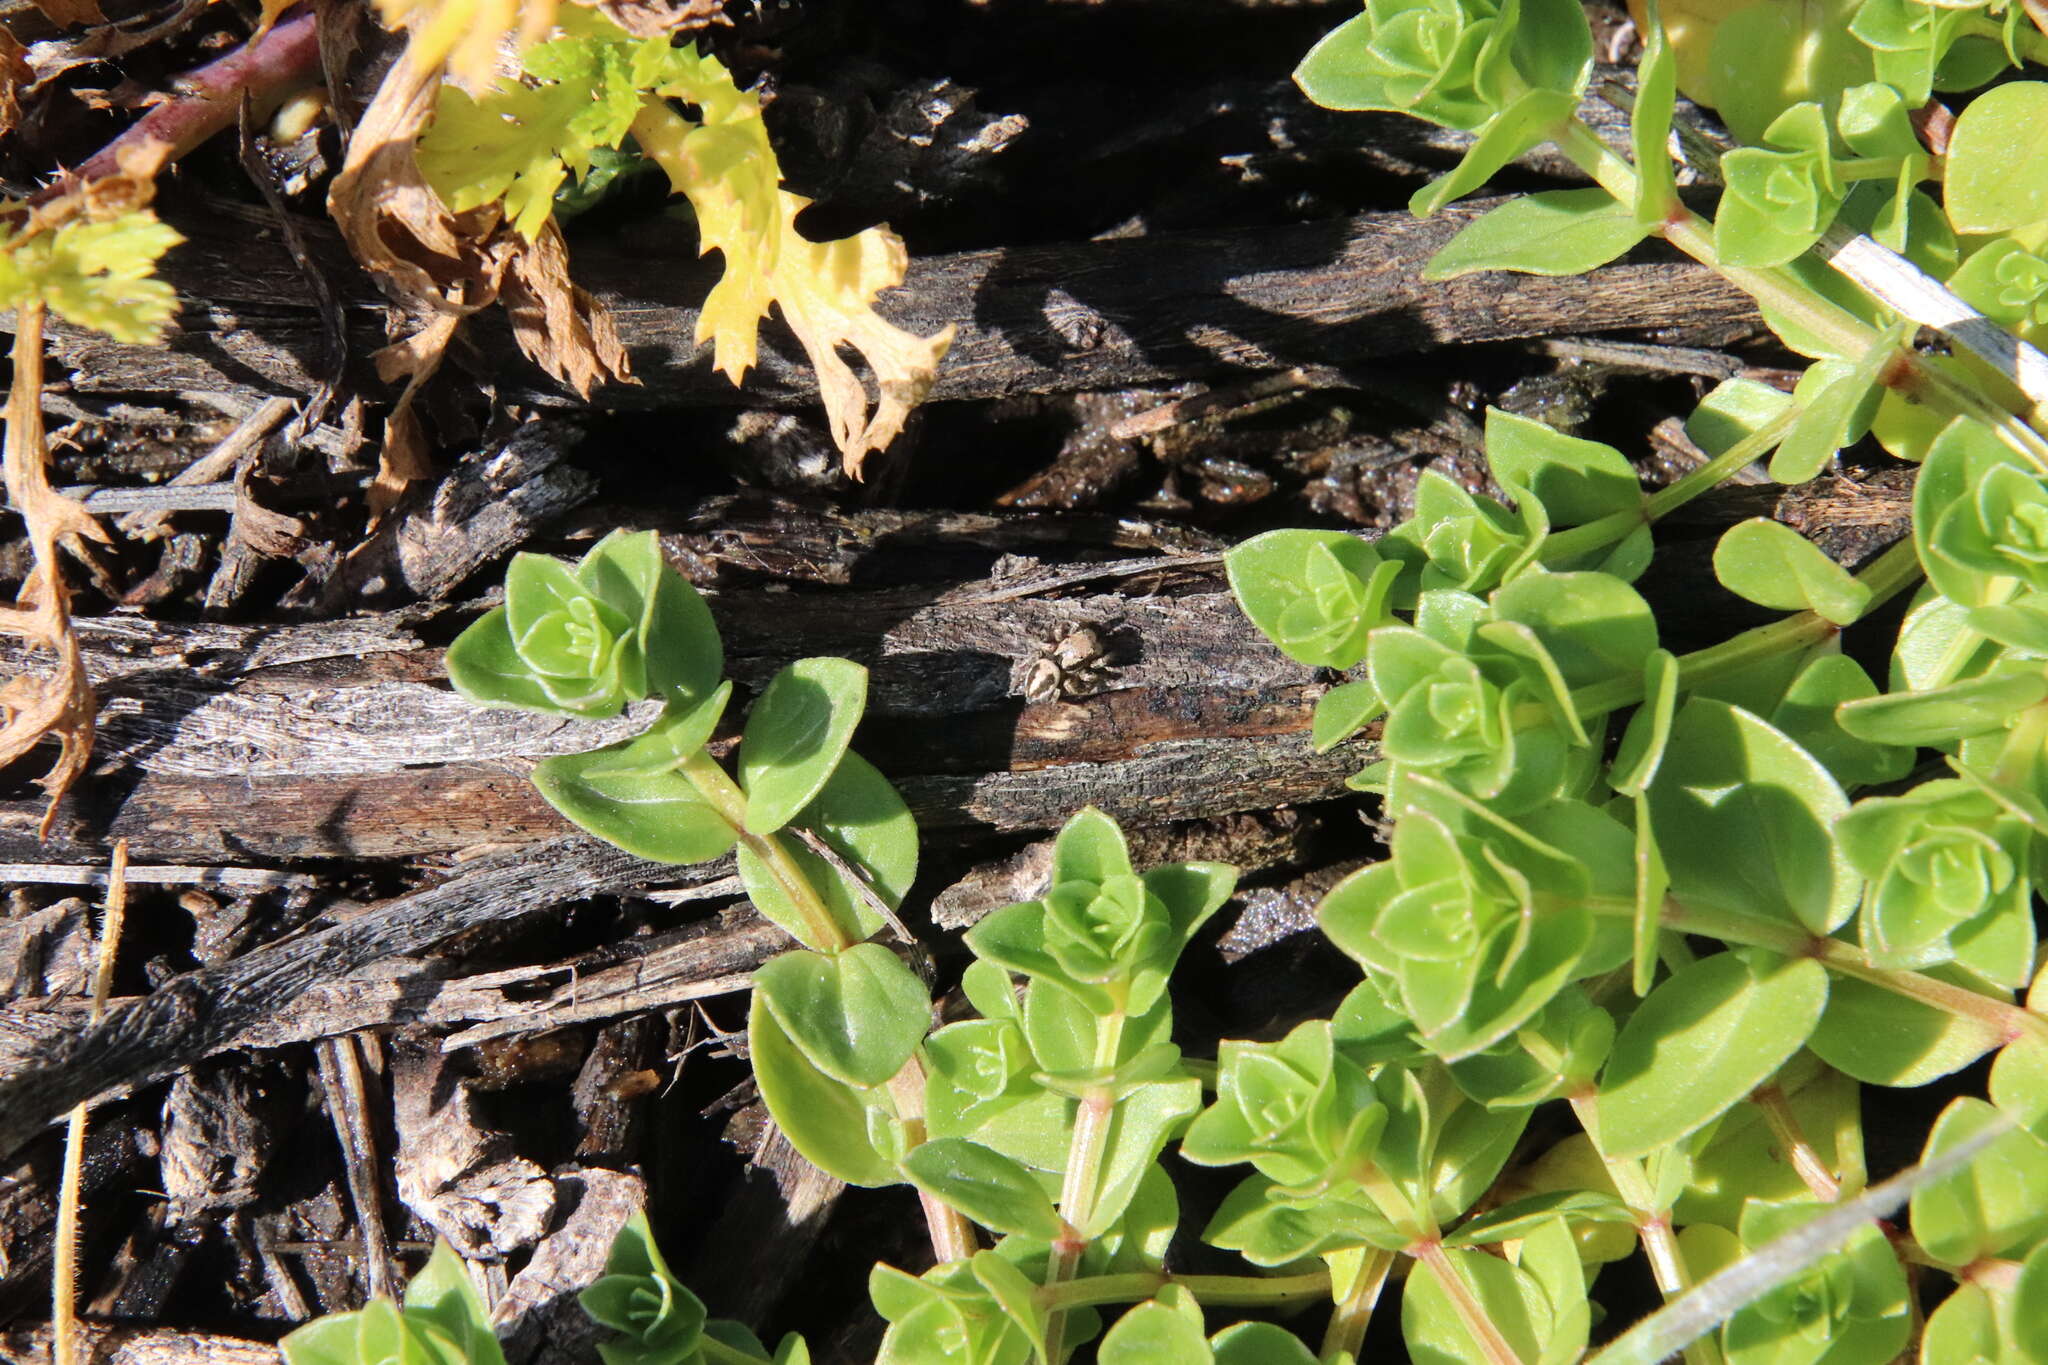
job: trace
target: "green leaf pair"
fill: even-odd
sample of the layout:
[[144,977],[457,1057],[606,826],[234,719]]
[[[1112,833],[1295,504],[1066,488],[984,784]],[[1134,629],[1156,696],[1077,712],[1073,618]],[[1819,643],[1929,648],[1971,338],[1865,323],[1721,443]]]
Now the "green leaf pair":
[[1096,1357],[1100,1365],[1147,1365],[1167,1361],[1190,1365],[1314,1365],[1316,1358],[1293,1334],[1269,1323],[1240,1323],[1207,1337],[1201,1305],[1183,1288],[1176,1285],[1164,1288],[1157,1298],[1129,1309],[1105,1334]]
[[405,1290],[403,1306],[379,1298],[356,1312],[330,1314],[303,1325],[279,1344],[287,1365],[505,1365],[505,1359],[489,1323],[489,1316],[460,1258],[444,1240]]

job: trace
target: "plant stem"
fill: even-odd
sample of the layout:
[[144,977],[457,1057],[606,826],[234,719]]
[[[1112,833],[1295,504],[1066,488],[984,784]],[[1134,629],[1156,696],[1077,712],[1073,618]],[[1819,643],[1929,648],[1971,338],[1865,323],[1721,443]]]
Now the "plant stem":
[[[1811,611],[1796,613],[1771,624],[1745,631],[1719,644],[1681,657],[1679,690],[1686,691],[1779,654],[1809,648],[1837,634],[1843,628]],[[1894,544],[1855,577],[1872,592],[1866,614],[1910,586],[1919,576],[1918,554],[1910,539]],[[1643,700],[1643,680],[1639,677],[1622,677],[1576,690],[1570,694],[1574,710],[1581,719],[1602,715]],[[1547,718],[1539,703],[1527,703],[1533,709],[1525,722],[1518,711],[1517,723],[1540,724]]]
[[1752,1093],[1750,1100],[1758,1108],[1787,1159],[1818,1201],[1831,1204],[1841,1196],[1841,1186],[1806,1136],[1783,1091],[1775,1084],[1765,1084]]
[[[1107,1087],[1091,1087],[1079,1100],[1058,1207],[1066,1229],[1051,1245],[1044,1285],[1049,1289],[1071,1279],[1088,1242],[1085,1230],[1092,1220],[1115,1099]],[[1100,1073],[1115,1067],[1126,1017],[1121,1007],[1098,1021],[1094,1065]],[[1066,1319],[1062,1310],[1052,1309],[1046,1327],[1046,1360],[1057,1363],[1060,1358]]]
[[1468,1283],[1456,1262],[1436,1239],[1428,1239],[1411,1245],[1408,1252],[1431,1270],[1450,1300],[1461,1322],[1474,1339],[1488,1365],[1523,1365],[1520,1356],[1500,1332]]
[[[1738,913],[1692,907],[1667,896],[1659,919],[1664,928],[1716,938],[1726,943],[1766,948],[1789,957],[1810,957],[1830,969],[1980,1026],[1990,1047],[2028,1034],[2048,1042],[2048,1018],[2022,1007],[1919,972],[1872,967],[1860,949],[1844,940],[1816,935],[1803,927]],[[1634,901],[1617,897],[1589,897],[1577,902],[1599,915],[1633,916]]]
[[1053,1314],[1096,1305],[1139,1302],[1156,1296],[1161,1289],[1172,1284],[1186,1289],[1206,1307],[1237,1306],[1277,1307],[1323,1299],[1331,1292],[1331,1277],[1326,1270],[1287,1276],[1269,1277],[1171,1274],[1164,1272],[1132,1272],[1072,1279],[1057,1285],[1049,1284],[1035,1291],[1038,1302]]
[[[1748,293],[1780,320],[1811,336],[1833,354],[1847,359],[1861,356],[1880,340],[1880,331],[1807,287],[1786,267],[1756,269],[1724,265],[1718,257],[1712,223],[1681,204],[1675,205],[1659,229],[1667,241]],[[2022,419],[2030,406],[2016,390],[1996,400],[1979,386],[1978,378],[1939,362],[1939,358],[1902,352],[1898,376],[1888,380],[1948,414],[1970,416],[1989,425],[2004,442],[2048,474],[2048,439]],[[1606,146],[1586,124],[1574,117],[1561,126],[1555,141],[1561,152],[1623,204],[1635,202],[1638,180],[1634,167]]]
[[807,945],[830,954],[851,946],[853,940],[841,928],[782,839],[773,834],[759,835],[748,832],[745,826],[746,796],[728,772],[706,751],[700,748],[680,763],[677,769],[705,800],[737,834],[740,841],[762,861],[791,900],[803,922]]
[[[678,770],[769,870],[802,917],[809,945],[831,954],[851,946],[853,941],[836,920],[785,842],[775,834],[755,835],[745,829],[746,796],[726,770],[703,749],[698,749],[678,765]],[[936,1260],[943,1262],[971,1257],[977,1247],[972,1228],[957,1210],[919,1191]],[[925,1141],[924,1098],[925,1076],[920,1059],[913,1054],[887,1085],[909,1142],[914,1146]]]
[[1340,1355],[1347,1352],[1355,1359],[1362,1348],[1363,1339],[1382,1288],[1394,1262],[1394,1253],[1375,1248],[1367,1248],[1353,1277],[1349,1289],[1337,1303],[1325,1332],[1319,1355],[1323,1365],[1333,1365]]
[[124,158],[139,155],[159,163],[175,160],[234,123],[243,100],[250,99],[265,116],[287,90],[316,79],[319,71],[318,15],[308,5],[228,54],[174,78],[171,93],[71,172],[31,197],[31,203],[44,203],[65,191],[69,183],[95,181],[121,172]]
[[1783,438],[1803,409],[1795,404],[1709,461],[1668,486],[1646,496],[1641,509],[1619,512],[1548,536],[1538,554],[1545,564],[1567,562],[1622,539],[1638,526],[1651,523],[1718,486],[1732,475],[1767,454]]
[[[1573,1096],[1569,1102],[1599,1155],[1619,1194],[1634,1215],[1643,1249],[1661,1293],[1668,1302],[1685,1292],[1692,1282],[1667,1212],[1658,1209],[1654,1189],[1639,1159],[1611,1157],[1599,1147],[1595,1101],[1589,1096]],[[1720,1365],[1722,1357],[1717,1345],[1708,1338],[1692,1342],[1685,1350],[1686,1365]]]

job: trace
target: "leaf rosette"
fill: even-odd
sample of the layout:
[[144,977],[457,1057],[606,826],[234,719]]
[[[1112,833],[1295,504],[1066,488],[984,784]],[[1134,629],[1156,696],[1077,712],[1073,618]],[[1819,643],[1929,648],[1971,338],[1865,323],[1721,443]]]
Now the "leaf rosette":
[[1311,99],[1331,109],[1399,111],[1440,125],[1468,130],[1482,129],[1534,90],[1575,99],[1590,66],[1591,42],[1578,11],[1540,0],[1368,0],[1364,12],[1327,35],[1304,59],[1295,78]]
[[613,1241],[603,1276],[580,1294],[579,1301],[592,1319],[622,1335],[597,1347],[605,1365],[656,1365],[687,1360],[698,1348],[706,1321],[706,1306],[673,1276],[654,1241],[645,1211],[636,1212]]
[[1320,1187],[1340,1180],[1371,1158],[1374,1144],[1387,1119],[1367,1071],[1333,1045],[1329,1021],[1317,1020],[1300,1025],[1277,1043],[1226,1041],[1221,1049],[1215,1102],[1193,1121],[1183,1141],[1182,1155],[1198,1164],[1218,1166],[1247,1162],[1281,1187]]
[[1585,742],[1567,708],[1558,710],[1561,688],[1546,685],[1555,668],[1537,642],[1529,641],[1536,658],[1516,659],[1484,646],[1466,654],[1409,627],[1390,627],[1374,632],[1369,657],[1372,684],[1389,709],[1382,739],[1382,755],[1399,767],[1432,774],[1464,792],[1510,812],[1529,808],[1569,787],[1583,765],[1571,762],[1571,751]]
[[1386,998],[1415,1025],[1425,1046],[1448,1061],[1475,1055],[1529,1022],[1573,979],[1609,969],[1627,957],[1627,937],[1595,922],[1587,902],[1590,895],[1619,898],[1629,885],[1629,833],[1610,817],[1583,802],[1559,801],[1531,812],[1519,826],[1475,806],[1460,816],[1457,802],[1442,785],[1418,778],[1415,795],[1429,800],[1403,810],[1389,859],[1362,869],[1334,887],[1318,909],[1319,924],[1334,944],[1371,972]]
[[1835,168],[1826,118],[1818,102],[1797,104],[1778,116],[1764,133],[1769,148],[1742,147],[1723,157],[1722,170],[1727,188],[1716,220],[1715,244],[1724,264],[1760,268],[1786,263],[1811,246],[1836,217],[1846,190]]
[[1052,981],[1079,997],[1096,1014],[1144,1015],[1163,998],[1172,966],[1198,926],[1224,902],[1235,882],[1234,870],[1216,863],[1168,864],[1136,876],[1121,833],[1110,818],[1091,806],[1073,818],[1056,841],[1052,888],[1042,900],[1010,906],[987,917],[966,937],[976,956],[1028,977]]
[[2048,331],[2048,261],[2009,238],[1998,238],[1972,254],[1948,282],[1950,290],[2000,324],[2013,330],[2025,339],[2037,341]]
[[1955,960],[2004,985],[2023,982],[2033,956],[2031,832],[2023,819],[1971,783],[1959,779],[1927,782],[1903,796],[1866,799],[1858,803],[1835,827],[1839,843],[1852,865],[1867,879],[1860,921],[1862,941],[1874,967],[1919,968]]
[[651,696],[689,703],[708,695],[723,671],[722,650],[710,614],[693,588],[664,562],[654,533],[612,533],[573,567],[546,555],[516,555],[506,581],[506,604],[480,618],[453,643],[446,656],[450,679],[458,692],[481,703],[592,718],[616,716],[630,702]]
[[1935,553],[1968,571],[1986,577],[2009,577],[2037,590],[2048,589],[2048,486],[2038,477],[2015,466],[2002,464],[1986,471],[1971,495],[1953,502],[1937,516],[1931,540]]
[[1413,606],[1419,592],[1444,587],[1483,596],[1533,563],[1548,531],[1548,517],[1539,499],[1524,490],[1513,511],[1491,498],[1471,493],[1434,470],[1425,472],[1416,487],[1414,516],[1379,541],[1380,552],[1403,563],[1410,570],[1394,588],[1394,602],[1401,607]]

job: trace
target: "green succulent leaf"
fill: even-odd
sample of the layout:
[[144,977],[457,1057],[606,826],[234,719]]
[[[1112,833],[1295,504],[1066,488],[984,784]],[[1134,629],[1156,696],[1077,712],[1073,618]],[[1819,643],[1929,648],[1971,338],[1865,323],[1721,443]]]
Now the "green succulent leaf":
[[1685,967],[1654,989],[1621,1029],[1602,1080],[1597,1141],[1609,1157],[1641,1156],[1684,1137],[1720,1116],[1766,1080],[1800,1048],[1819,1023],[1829,995],[1828,973],[1817,962],[1749,952],[1717,954]]
[[1873,53],[1849,32],[1849,22],[1860,0],[1822,0],[1813,6],[1747,5],[1726,16],[1714,30],[1709,56],[1708,89],[1693,92],[1714,107],[1737,140],[1753,145],[1772,140],[1776,120],[1806,101],[1827,106],[1821,125],[1830,124],[1841,92],[1872,80]]
[[[1474,1338],[1459,1304],[1476,1301],[1482,1315],[1521,1361],[1546,1360],[1544,1346],[1555,1336],[1555,1315],[1541,1283],[1523,1269],[1488,1253],[1472,1250],[1446,1250],[1436,1262],[1418,1262],[1401,1300],[1402,1329],[1412,1358],[1425,1361],[1476,1362],[1491,1358]],[[1457,1289],[1445,1286],[1445,1274],[1458,1277]]]
[[[660,766],[664,754],[671,751],[673,733],[664,731],[598,750],[546,759],[535,766],[532,781],[549,804],[577,825],[634,855],[666,863],[686,864],[707,861],[728,852],[740,836],[684,773]],[[685,738],[690,727],[689,718],[678,718]]]
[[1426,264],[1423,279],[1438,282],[1481,271],[1509,271],[1537,275],[1573,275],[1585,273],[1622,256],[1646,236],[1648,230],[1637,218],[1631,206],[1617,201],[1601,188],[1539,192],[1510,199],[1468,223]]
[[554,712],[560,710],[520,656],[512,638],[506,607],[495,607],[470,626],[449,646],[444,661],[452,687],[461,695],[482,705]]
[[[868,896],[893,909],[899,906],[915,878],[919,846],[915,821],[894,786],[860,755],[848,750],[821,791],[776,837],[820,899],[844,938],[859,941],[877,932],[884,920]],[[813,949],[826,950],[832,944],[810,942],[811,928],[780,879],[750,846],[742,844],[738,853],[738,869],[751,901],[762,914]],[[860,885],[793,835],[804,830],[821,839],[860,880]]]
[[1224,556],[1227,576],[1239,605],[1253,623],[1289,657],[1312,667],[1350,668],[1364,657],[1368,632],[1391,619],[1388,599],[1401,566],[1382,559],[1364,540],[1337,532],[1278,530],[1259,535],[1236,546]]
[[1647,228],[1662,223],[1677,202],[1675,180],[1668,144],[1676,102],[1677,61],[1656,0],[1649,0],[1643,32],[1644,46],[1638,69],[1635,103],[1630,116],[1630,140],[1638,180],[1633,210],[1636,220]]
[[1803,536],[1782,523],[1766,518],[1751,518],[1730,529],[1718,540],[1714,554],[1715,573],[1722,585],[1743,598],[1780,611],[1811,611],[1840,626],[1852,623],[1866,610],[1871,598],[1870,590]]
[[781,954],[755,971],[755,998],[764,1002],[791,1041],[824,1075],[862,1089],[883,1085],[901,1069],[930,1028],[929,992],[895,954],[877,944],[864,942],[830,956],[805,950]]
[[1914,755],[1910,747],[1877,743],[1853,735],[1843,728],[1837,716],[1843,705],[1877,696],[1877,687],[1857,661],[1840,654],[1820,654],[1807,662],[1770,716],[1771,724],[1824,764],[1844,789],[1896,781],[1910,772]]
[[1793,403],[1792,397],[1780,390],[1753,380],[1732,378],[1717,385],[1697,406],[1684,423],[1686,434],[1709,456],[1718,455],[1780,418]]
[[1337,685],[1317,701],[1312,720],[1311,741],[1317,753],[1328,752],[1351,738],[1385,710],[1384,705],[1368,679]]
[[[1970,1064],[2005,1041],[1997,1025],[1908,999],[1852,977],[1841,976],[1832,981],[1827,1010],[1808,1045],[1823,1061],[1862,1082],[1888,1086],[1920,1086]],[[1957,965],[1943,965],[1927,969],[1927,976],[1988,994],[1992,988]]]
[[[1915,1240],[1934,1261],[1945,1266],[1966,1266],[1986,1257],[2006,1257],[2021,1249],[2029,1249],[2048,1229],[2048,1145],[2021,1128],[1995,1138],[1979,1157],[1962,1169],[1915,1192],[1910,1203],[1910,1223]],[[1999,1121],[1998,1111],[1982,1100],[1963,1097],[1953,1100],[1937,1120],[1921,1160],[1932,1158]]]
[[450,680],[459,692],[481,703],[600,718],[618,714],[627,703],[652,695],[684,709],[706,700],[718,685],[724,662],[716,628],[697,592],[665,563],[653,532],[607,535],[575,568],[548,556],[516,555],[506,577],[506,606],[486,614],[451,645],[447,658]]
[[941,1138],[918,1145],[905,1160],[904,1171],[914,1185],[986,1227],[1001,1233],[1015,1233],[1051,1241],[1060,1235],[1062,1222],[1038,1180],[1019,1162],[980,1144],[960,1138]]
[[1134,872],[1124,835],[1114,819],[1097,808],[1089,805],[1071,817],[1055,839],[1052,881],[1055,885],[1064,882],[1104,883],[1116,877],[1130,875]]
[[598,597],[617,606],[636,621],[647,692],[671,702],[689,704],[707,697],[720,685],[723,669],[722,643],[708,608],[693,586],[669,566],[654,532],[629,533],[614,531],[598,543],[576,567],[577,579]]
[[1944,202],[1951,223],[1958,233],[1987,234],[2029,227],[2048,219],[2048,120],[2048,83],[2021,80],[1997,87],[1975,98],[1959,115],[1949,138],[1945,161]]
[[1849,735],[1869,741],[1904,746],[1934,746],[2009,729],[2019,714],[2048,698],[2048,677],[2039,668],[2004,671],[1923,691],[1897,692],[1842,704],[1837,713],[1840,724]]
[[1201,1235],[1206,1243],[1240,1254],[1253,1265],[1268,1268],[1283,1267],[1309,1256],[1367,1247],[1396,1251],[1413,1240],[1394,1226],[1368,1199],[1324,1194],[1296,1200],[1269,1178],[1255,1174],[1236,1187],[1224,1200]]
[[1191,1365],[1213,1365],[1215,1357],[1205,1336],[1199,1310],[1191,1315],[1161,1301],[1150,1301],[1129,1309],[1106,1333],[1098,1349],[1097,1359],[1104,1365],[1149,1365],[1160,1361],[1187,1362]]
[[1497,591],[1492,602],[1495,619],[1526,625],[1535,633],[1566,686],[1573,689],[1640,675],[1659,642],[1655,617],[1648,604],[1633,587],[1608,573],[1527,573]]
[[791,822],[824,788],[843,757],[866,704],[867,670],[853,661],[832,657],[798,659],[775,675],[750,711],[739,756],[739,778],[747,794],[746,824],[749,833],[769,834]]
[[870,1099],[862,1090],[822,1073],[786,1033],[760,992],[755,993],[749,1012],[749,1046],[757,1084],[773,1118],[800,1153],[825,1172],[856,1186],[877,1187],[895,1183],[900,1179],[894,1162],[879,1151],[869,1136],[867,1115]]
[[1269,1323],[1245,1322],[1226,1328],[1211,1337],[1209,1343],[1216,1365],[1315,1365],[1316,1357],[1300,1340],[1283,1328]]
[[1663,761],[1646,793],[1674,894],[1684,901],[1801,925],[1818,934],[1826,934],[1854,913],[1858,879],[1835,847],[1830,828],[1849,806],[1833,776],[1812,756],[1749,711],[1697,697],[1679,711]]
[[1802,483],[1814,477],[1839,451],[1861,437],[1869,428],[1885,391],[1880,382],[1886,366],[1901,352],[1908,324],[1894,324],[1851,365],[1824,360],[1808,368],[1795,390],[1794,399],[1803,406],[1770,460],[1769,471],[1772,479],[1785,484]]
[[1533,490],[1556,524],[1575,525],[1594,521],[1613,513],[1638,510],[1643,502],[1640,484],[1633,468],[1612,446],[1567,435],[1536,421],[1491,407],[1486,411],[1485,436],[1488,466],[1504,488]]

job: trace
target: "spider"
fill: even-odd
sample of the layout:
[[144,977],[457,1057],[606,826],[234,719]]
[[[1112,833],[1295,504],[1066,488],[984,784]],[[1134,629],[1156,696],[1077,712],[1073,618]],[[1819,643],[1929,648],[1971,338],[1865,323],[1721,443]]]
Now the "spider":
[[1067,622],[1057,626],[1043,638],[1042,647],[1025,674],[1022,691],[1026,700],[1036,703],[1078,699],[1102,691],[1114,670],[1107,660],[1111,649],[1102,631],[1092,625]]

